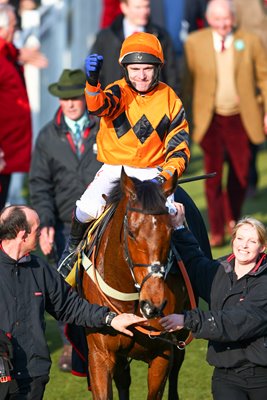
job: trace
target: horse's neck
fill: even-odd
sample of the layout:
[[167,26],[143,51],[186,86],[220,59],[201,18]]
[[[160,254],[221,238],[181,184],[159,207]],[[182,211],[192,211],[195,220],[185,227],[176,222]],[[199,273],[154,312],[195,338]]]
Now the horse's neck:
[[126,205],[124,202],[120,202],[108,226],[104,253],[104,260],[103,265],[104,275],[104,279],[108,281],[112,284],[113,281],[115,285],[119,284],[118,276],[129,276],[128,282],[132,285],[132,280],[129,268],[124,258],[123,249],[123,232],[124,218],[126,210]]
[[118,205],[111,221],[110,233],[108,243],[108,247],[113,245],[114,244],[119,245],[122,241],[122,233],[126,208],[126,207],[123,203],[119,203],[119,205]]

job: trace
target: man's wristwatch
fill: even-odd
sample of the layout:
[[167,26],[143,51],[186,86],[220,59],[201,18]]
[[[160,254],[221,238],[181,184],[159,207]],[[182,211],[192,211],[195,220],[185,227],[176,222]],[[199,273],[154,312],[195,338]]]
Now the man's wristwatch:
[[107,326],[111,326],[111,323],[113,319],[117,316],[117,313],[113,312],[108,312],[105,318],[105,322]]

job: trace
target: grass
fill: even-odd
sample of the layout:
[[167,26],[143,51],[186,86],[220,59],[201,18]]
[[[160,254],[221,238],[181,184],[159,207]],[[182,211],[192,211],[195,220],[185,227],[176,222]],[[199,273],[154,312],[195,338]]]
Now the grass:
[[[205,360],[207,343],[203,340],[194,340],[186,349],[186,357],[179,376],[179,392],[181,400],[211,400],[210,387],[210,382],[212,369]],[[70,397],[73,400],[90,400],[92,397],[86,386],[86,379],[75,377],[68,373],[59,372],[57,365],[61,349],[60,339],[56,323],[52,318],[47,317],[47,336],[53,362],[50,377],[50,381],[47,387],[44,400],[64,400]],[[258,156],[258,167],[260,174],[258,195],[255,198],[246,200],[243,209],[243,215],[252,215],[260,220],[267,225],[267,165],[266,161],[267,153],[267,147],[264,145]],[[141,362],[133,361],[131,365],[132,384],[131,387],[131,400],[141,400],[146,398],[147,388],[146,375],[147,377],[147,365]],[[203,187],[203,181],[190,182],[182,186],[191,196],[199,208],[206,222],[206,205]],[[198,147],[193,146],[192,151],[192,159],[186,176],[194,176],[203,174],[202,158],[201,153]],[[230,252],[230,246],[226,245],[219,249],[213,249],[213,254],[214,258]],[[118,399],[116,391],[114,389],[114,400]],[[165,389],[164,400],[167,400],[167,391]]]

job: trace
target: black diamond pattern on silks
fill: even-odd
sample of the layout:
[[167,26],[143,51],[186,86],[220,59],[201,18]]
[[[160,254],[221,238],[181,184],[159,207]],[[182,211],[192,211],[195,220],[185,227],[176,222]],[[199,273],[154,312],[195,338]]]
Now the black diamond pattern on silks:
[[134,124],[133,130],[135,134],[142,144],[143,143],[144,143],[149,136],[151,135],[154,130],[154,129],[149,121],[145,115],[143,115],[135,125]]

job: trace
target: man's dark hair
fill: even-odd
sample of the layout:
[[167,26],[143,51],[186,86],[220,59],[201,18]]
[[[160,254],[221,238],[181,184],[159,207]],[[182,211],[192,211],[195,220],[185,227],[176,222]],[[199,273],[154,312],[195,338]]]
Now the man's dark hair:
[[31,227],[28,222],[24,210],[25,206],[13,206],[13,205],[5,208],[1,211],[0,216],[0,240],[8,240],[15,239],[20,231],[24,230],[28,233],[32,232],[31,231]]

